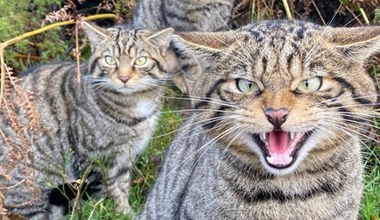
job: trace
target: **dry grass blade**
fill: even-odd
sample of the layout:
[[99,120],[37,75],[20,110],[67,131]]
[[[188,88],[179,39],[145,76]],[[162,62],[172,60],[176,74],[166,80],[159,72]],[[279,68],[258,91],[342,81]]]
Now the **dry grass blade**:
[[288,19],[292,19],[292,15],[290,10],[289,5],[287,1],[288,0],[283,0],[283,3],[286,13]]

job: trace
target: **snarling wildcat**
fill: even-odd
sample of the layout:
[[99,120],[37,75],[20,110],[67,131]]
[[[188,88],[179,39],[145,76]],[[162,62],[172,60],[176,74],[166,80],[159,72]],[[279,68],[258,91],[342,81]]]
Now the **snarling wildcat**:
[[185,123],[167,151],[164,163],[139,219],[357,219],[362,190],[362,128],[370,124],[377,101],[377,92],[373,81],[364,69],[364,62],[371,55],[380,50],[380,27],[336,28],[321,26],[306,22],[277,20],[260,22],[246,26],[234,31],[217,33],[185,33],[175,36],[172,44],[179,54],[193,55],[202,67],[202,74],[196,82],[190,94],[194,113]]

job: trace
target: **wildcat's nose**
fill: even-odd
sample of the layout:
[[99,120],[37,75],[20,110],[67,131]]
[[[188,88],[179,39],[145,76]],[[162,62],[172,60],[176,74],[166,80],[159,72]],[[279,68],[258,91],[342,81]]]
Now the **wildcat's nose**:
[[125,76],[120,76],[119,79],[120,81],[126,84],[129,80],[129,77]]
[[286,121],[289,114],[289,110],[285,108],[281,108],[276,110],[272,108],[268,108],[264,110],[264,112],[266,116],[268,121],[273,125],[274,125],[275,129],[279,129],[284,122]]

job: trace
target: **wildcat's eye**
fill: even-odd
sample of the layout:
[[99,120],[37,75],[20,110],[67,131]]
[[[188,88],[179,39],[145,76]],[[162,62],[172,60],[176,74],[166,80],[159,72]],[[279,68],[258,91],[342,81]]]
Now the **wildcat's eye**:
[[147,61],[147,57],[143,56],[136,58],[135,63],[134,64],[138,66],[140,66],[145,65]]
[[249,94],[256,93],[256,94],[260,92],[260,88],[259,88],[258,84],[252,81],[244,79],[238,79],[237,82],[237,86],[240,91],[244,93]]
[[319,90],[322,84],[322,79],[319,77],[312,77],[314,78],[307,79],[302,81],[302,82],[298,84],[296,91],[300,93],[311,92],[313,92]]
[[109,65],[116,65],[117,61],[116,63],[116,59],[111,56],[107,56],[109,55],[105,56],[105,58],[104,58],[106,63]]

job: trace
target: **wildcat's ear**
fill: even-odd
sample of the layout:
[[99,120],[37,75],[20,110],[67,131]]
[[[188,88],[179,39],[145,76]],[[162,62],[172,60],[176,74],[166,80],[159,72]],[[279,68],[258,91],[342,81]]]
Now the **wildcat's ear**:
[[93,51],[98,44],[107,38],[107,31],[104,29],[92,23],[90,23],[83,21],[82,24],[82,28],[86,35],[89,40],[92,51]]
[[164,56],[165,56],[166,52],[170,45],[171,40],[174,32],[174,29],[172,28],[165,28],[167,29],[160,30],[151,34],[151,35],[147,37],[147,40],[154,45],[158,46],[160,49],[161,55]]
[[171,44],[178,57],[179,62],[182,69],[181,73],[176,75],[173,79],[174,84],[183,92],[191,95],[191,91],[195,84],[195,82],[201,78],[201,74],[213,63],[218,62],[218,58],[221,54],[223,49],[231,45],[231,43],[237,41],[232,32],[215,32],[211,33],[203,32],[184,32],[173,35],[172,44]]
[[203,32],[180,32],[173,36],[172,45],[179,54],[183,54],[188,56],[192,56],[197,59],[200,64],[203,68],[207,67],[210,62],[212,62],[211,58],[216,57],[224,48],[228,47],[231,43],[235,41],[234,35],[229,32],[209,32],[211,33]]
[[376,26],[368,26],[366,27],[342,28],[334,28],[330,27],[326,28],[326,33],[329,37],[330,41],[338,50],[340,52],[349,59],[352,59],[361,62],[365,61],[367,59],[376,52],[380,52],[380,27]]

